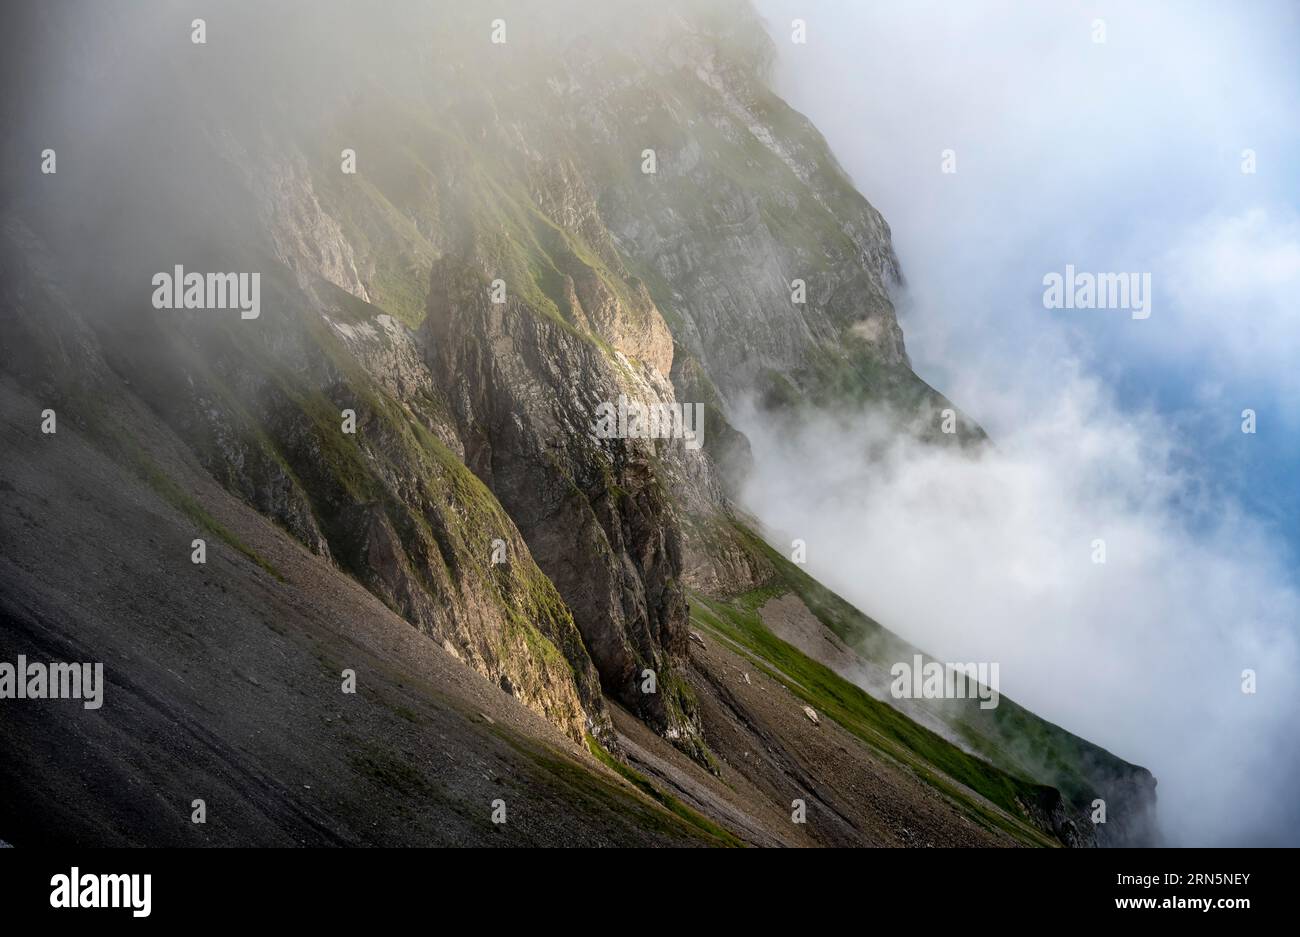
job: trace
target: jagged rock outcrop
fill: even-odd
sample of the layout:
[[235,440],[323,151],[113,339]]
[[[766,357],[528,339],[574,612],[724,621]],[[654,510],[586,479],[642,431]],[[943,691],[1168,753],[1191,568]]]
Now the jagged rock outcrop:
[[[466,463],[492,490],[518,526],[532,551],[572,611],[607,692],[671,737],[686,744],[693,733],[688,701],[673,682],[671,661],[685,650],[686,607],[681,585],[682,555],[674,507],[661,485],[654,442],[598,439],[593,429],[598,406],[623,396],[672,402],[672,388],[661,374],[624,356],[614,357],[566,322],[551,318],[514,297],[493,304],[486,275],[446,258],[434,266],[428,316],[423,327],[433,371],[443,382],[464,441]],[[656,692],[643,690],[646,669],[655,672]]]
[[[278,284],[292,304],[268,314],[257,332],[184,312],[138,321],[78,315],[75,289],[68,294],[50,284],[70,282],[54,254],[18,218],[4,221],[6,372],[47,376],[46,401],[195,519],[196,535],[226,537],[135,441],[121,414],[143,403],[187,442],[210,474],[315,551],[331,559],[445,648],[579,740],[587,733],[608,738],[608,723],[597,677],[569,611],[533,558],[507,513],[442,440],[457,438],[445,417],[439,417],[429,374],[412,354],[413,336],[378,316],[350,327],[340,320],[347,312],[323,283],[310,301],[287,272]],[[400,365],[386,377],[388,389],[356,366],[368,358]],[[357,431],[351,439],[341,429],[343,410],[356,412]],[[147,345],[126,341],[115,327],[128,328],[127,339],[150,333]],[[494,541],[499,541],[509,562],[494,564]],[[401,363],[419,366],[404,385]]]

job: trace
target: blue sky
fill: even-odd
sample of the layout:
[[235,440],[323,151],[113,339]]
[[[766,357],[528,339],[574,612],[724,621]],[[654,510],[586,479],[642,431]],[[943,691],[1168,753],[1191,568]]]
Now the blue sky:
[[[1293,729],[1300,712],[1300,128],[1300,5],[1292,3],[837,3],[824,0],[757,0],[778,48],[777,89],[820,128],[856,184],[888,220],[908,284],[897,303],[915,369],[989,429],[999,451],[975,466],[897,444],[883,463],[828,458],[802,465],[797,452],[867,443],[880,428],[867,416],[807,429],[795,446],[747,425],[763,467],[747,498],[769,525],[808,539],[810,569],[894,629],[946,659],[1002,660],[1003,692],[1157,773],[1165,828],[1173,841],[1191,843],[1300,842],[1300,810],[1290,789],[1297,765]],[[1045,309],[1042,277],[1072,264],[1079,271],[1151,273],[1151,318],[1136,321],[1124,310]],[[1101,537],[1110,552],[1104,567],[1089,561],[1088,546]],[[1259,694],[1241,694],[1240,673],[1259,671]],[[806,20],[807,45],[790,42],[790,20]],[[1257,434],[1239,431],[1247,407],[1257,412]],[[942,173],[944,150],[955,153],[956,173]],[[1253,150],[1256,172],[1242,173],[1244,150]]]

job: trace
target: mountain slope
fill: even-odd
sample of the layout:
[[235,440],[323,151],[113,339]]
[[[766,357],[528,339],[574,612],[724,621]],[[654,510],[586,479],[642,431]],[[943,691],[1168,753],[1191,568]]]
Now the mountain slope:
[[[947,711],[895,710],[855,685],[911,648],[801,575],[765,544],[727,498],[750,456],[729,415],[753,397],[777,420],[830,404],[886,402],[927,424],[947,402],[911,372],[888,293],[901,277],[884,221],[849,183],[817,133],[765,86],[770,44],[745,3],[503,7],[510,41],[491,43],[489,23],[467,5],[327,6],[307,20],[276,4],[230,5],[208,49],[177,41],[172,23],[106,4],[30,10],[8,65],[40,92],[14,119],[4,164],[0,370],[5,390],[8,498],[5,651],[41,643],[104,659],[141,703],[94,719],[73,713],[6,723],[16,804],[51,811],[36,827],[15,807],[12,842],[71,828],[95,843],[122,837],[119,792],[102,789],[79,819],[17,773],[73,770],[35,740],[92,733],[104,772],[118,752],[155,798],[188,800],[173,778],[151,775],[135,752],[173,705],[188,718],[175,745],[215,749],[195,770],[205,785],[222,776],[243,820],[221,834],[238,840],[259,811],[287,836],[301,835],[301,795],[287,796],[288,777],[344,758],[313,834],[337,842],[379,841],[353,822],[377,784],[434,839],[438,810],[468,817],[464,842],[494,834],[478,811],[493,787],[428,772],[428,760],[480,764],[484,744],[548,804],[566,791],[577,839],[842,844],[1094,842],[1084,810],[1102,792],[1139,840],[1154,796],[1151,776],[1011,705],[990,722]],[[304,728],[332,695],[295,704],[246,752],[248,654],[289,660],[253,686],[289,705],[289,688],[324,679],[359,642],[383,676],[374,699],[408,698],[411,730],[381,713],[345,736]],[[262,313],[151,307],[151,277],[179,264],[192,271],[259,271]],[[623,397],[651,405],[704,404],[703,447],[669,439],[603,439],[592,430],[597,407]],[[793,594],[850,649],[842,673],[766,623],[759,603]],[[150,524],[124,527],[115,582],[69,603],[70,582],[101,574],[111,524],[147,501]],[[65,50],[82,17],[124,51],[69,58]],[[42,139],[63,140],[57,176],[33,177]],[[188,563],[192,535],[219,549],[221,571]],[[171,578],[211,575],[178,606]],[[152,665],[123,649],[184,644]],[[189,836],[152,820],[137,841]],[[409,745],[365,754],[399,724]],[[793,799],[813,804],[805,830],[789,822]],[[475,720],[485,692],[499,696],[491,724]],[[630,820],[610,822],[607,805],[632,797]],[[320,624],[345,615],[352,623],[346,643]],[[42,409],[59,413],[59,433],[39,434]],[[247,779],[255,775],[284,789],[269,801]],[[978,445],[983,433],[967,422],[955,443]],[[100,95],[92,117],[79,103],[90,86]],[[805,280],[806,302],[791,301],[792,280]],[[93,512],[65,510],[100,491]],[[216,728],[201,727],[201,712],[225,713]],[[529,841],[555,842],[557,824]],[[278,623],[257,611],[274,599]]]

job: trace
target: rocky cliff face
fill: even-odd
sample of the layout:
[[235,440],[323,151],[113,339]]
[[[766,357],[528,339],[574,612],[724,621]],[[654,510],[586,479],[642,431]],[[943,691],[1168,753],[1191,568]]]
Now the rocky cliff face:
[[[683,702],[674,691],[670,658],[683,655],[686,639],[686,602],[681,586],[681,538],[673,505],[664,489],[652,443],[595,438],[592,417],[602,403],[630,395],[639,400],[673,401],[672,389],[662,373],[615,350],[612,355],[566,321],[548,316],[518,297],[493,305],[486,275],[446,259],[435,264],[427,318],[422,330],[434,372],[441,376],[466,447],[465,463],[486,483],[518,525],[529,546],[573,613],[606,691],[675,739],[690,731]],[[642,692],[647,668],[663,686],[657,693]]]
[[[128,29],[100,4],[75,12],[130,54],[90,56],[56,72],[30,50],[10,62],[61,106],[12,114],[17,140],[64,139],[58,175],[36,188],[25,165],[3,199],[6,285],[3,371],[16,378],[40,377],[38,396],[82,422],[104,450],[204,522],[120,419],[121,400],[143,408],[183,442],[211,477],[478,673],[578,741],[589,734],[616,750],[608,698],[705,766],[714,767],[689,671],[689,590],[720,598],[770,584],[778,569],[725,496],[750,454],[730,415],[751,397],[778,413],[873,398],[920,410],[946,403],[911,373],[889,292],[901,277],[884,220],[853,187],[816,131],[765,85],[771,44],[745,2],[503,5],[504,44],[474,5],[323,5],[309,18],[277,6],[234,5],[211,17],[212,44],[195,48],[164,28]],[[261,271],[262,315],[150,308],[150,276],[180,262],[188,269]],[[703,447],[678,439],[608,439],[595,431],[598,409],[624,398],[647,406],[702,405]],[[27,26],[34,50],[58,44],[72,13],[42,9]],[[93,84],[104,98],[92,121],[75,101]]]

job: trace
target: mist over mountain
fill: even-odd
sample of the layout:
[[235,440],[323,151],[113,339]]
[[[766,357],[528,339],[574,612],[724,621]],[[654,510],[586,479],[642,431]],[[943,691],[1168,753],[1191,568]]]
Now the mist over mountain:
[[[27,5],[6,37],[5,139],[0,207],[0,663],[13,665],[9,694],[0,667],[0,841],[23,845],[557,845],[1114,846],[1163,841],[1146,737],[1113,728],[1150,701],[1114,692],[1150,659],[1128,653],[1131,578],[1092,611],[1115,625],[1087,634],[1106,707],[1075,706],[1077,659],[1014,642],[1075,612],[1070,569],[1042,567],[1041,504],[1059,504],[1056,526],[1091,541],[1073,505],[1098,485],[1096,453],[1060,451],[1053,468],[1078,470],[1058,494],[1016,436],[1005,441],[915,371],[898,314],[928,315],[884,218],[852,180],[817,127],[781,97],[777,35],[744,0],[476,5],[456,3],[229,3],[216,10],[178,2]],[[27,678],[31,662],[103,664],[103,705],[92,709]],[[1107,500],[1111,530],[1137,529],[1179,494],[1157,460],[1151,501]],[[1195,555],[1185,574],[1187,604],[1212,609],[1209,576],[1235,574]],[[1012,559],[1016,604],[999,606],[979,581],[1006,571],[979,553]],[[1283,710],[1274,705],[1232,718],[1230,732],[1279,730]],[[1277,673],[1259,644],[1242,649],[1270,692]],[[1135,439],[1125,465],[1140,473],[1151,454]],[[1187,610],[1157,601],[1142,612],[1153,619]],[[1180,805],[1221,788],[1177,789]],[[1258,600],[1287,614],[1282,591]]]
[[[1003,662],[1003,684],[1036,711],[1152,768],[1161,781],[1161,825],[1178,844],[1294,844],[1300,836],[1300,812],[1286,791],[1300,764],[1290,738],[1300,705],[1293,677],[1300,662],[1295,470],[1300,466],[1300,415],[1295,408],[1295,288],[1300,281],[1295,160],[1300,78],[1289,65],[1300,24],[1293,5],[1143,4],[928,4],[901,6],[760,2],[779,53],[774,86],[816,122],[851,175],[890,217],[907,288],[895,297],[915,367],[978,419],[997,445],[977,463],[910,446],[851,416],[811,424],[789,445],[746,423],[750,438],[784,450],[753,488],[750,503],[770,523],[805,531],[811,571],[915,642],[944,654],[986,653]],[[1140,321],[1121,311],[1044,309],[1043,277],[1070,262],[1081,270],[1146,271],[1153,285],[1149,317]],[[797,16],[807,17],[807,44],[782,43]],[[854,454],[875,448],[889,455],[865,468]],[[1256,695],[1240,691],[1246,668],[1260,675]],[[870,55],[862,55],[861,36],[887,36]],[[1094,561],[1094,540],[1106,541],[1105,565]],[[844,93],[889,84],[890,94]],[[1247,408],[1261,423],[1242,433]],[[803,460],[807,451],[847,454]]]

